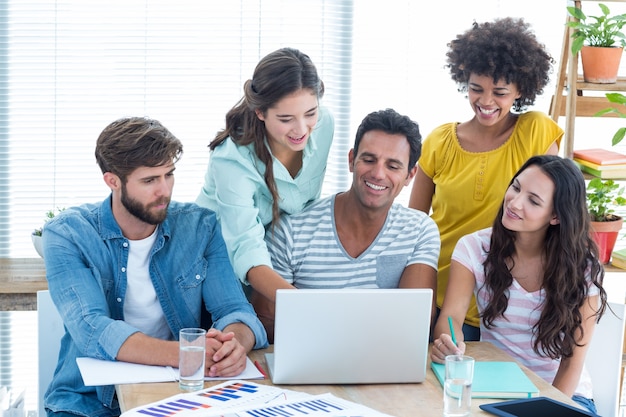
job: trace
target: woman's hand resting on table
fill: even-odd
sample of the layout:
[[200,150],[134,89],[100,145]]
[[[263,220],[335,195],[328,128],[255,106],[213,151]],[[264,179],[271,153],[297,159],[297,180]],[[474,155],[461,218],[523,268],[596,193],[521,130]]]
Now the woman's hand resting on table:
[[442,333],[439,338],[435,339],[432,346],[430,355],[433,362],[444,364],[445,362],[445,357],[449,355],[463,355],[465,351],[466,346],[463,341],[459,341],[457,347],[453,342],[451,338],[448,334]]

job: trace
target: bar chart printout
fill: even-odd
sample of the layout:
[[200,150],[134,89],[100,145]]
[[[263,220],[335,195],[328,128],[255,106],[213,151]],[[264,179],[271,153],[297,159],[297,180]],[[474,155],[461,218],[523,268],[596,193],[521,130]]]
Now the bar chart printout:
[[196,392],[179,394],[148,405],[137,407],[122,414],[122,417],[184,417],[188,416],[205,417],[217,416],[224,417],[289,417],[293,416],[308,417],[392,417],[369,408],[337,397],[329,393],[315,396],[297,391],[288,390],[247,381],[230,381]]

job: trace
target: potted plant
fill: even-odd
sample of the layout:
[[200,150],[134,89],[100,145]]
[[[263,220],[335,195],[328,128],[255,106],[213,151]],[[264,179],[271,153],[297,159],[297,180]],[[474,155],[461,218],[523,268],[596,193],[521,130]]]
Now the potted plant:
[[64,208],[58,208],[55,210],[50,210],[45,213],[45,217],[44,224],[37,228],[32,231],[31,235],[31,239],[36,250],[39,256],[43,258],[42,241],[42,234],[45,223],[55,217],[59,213],[66,209]]
[[597,83],[615,83],[623,49],[626,45],[626,37],[621,29],[626,25],[626,14],[610,16],[610,9],[604,4],[598,3],[603,15],[597,16],[586,16],[581,9],[573,6],[567,6],[568,13],[572,18],[565,24],[573,29],[571,50],[574,55],[580,52],[583,69],[583,77],[586,82]]
[[591,233],[592,237],[598,246],[600,262],[605,264],[609,262],[618,234],[622,227],[623,223],[623,218],[615,213],[615,208],[621,206],[626,206],[626,198],[621,197],[625,189],[613,180],[603,180],[599,178],[592,178],[587,187],[587,203],[588,209],[591,219]]

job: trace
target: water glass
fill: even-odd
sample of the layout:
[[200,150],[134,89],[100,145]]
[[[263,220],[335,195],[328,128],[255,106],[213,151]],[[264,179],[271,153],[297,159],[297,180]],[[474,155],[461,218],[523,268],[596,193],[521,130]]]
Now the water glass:
[[199,328],[185,328],[180,330],[179,335],[180,352],[179,355],[179,386],[181,390],[188,391],[194,391],[202,389],[204,385],[205,351],[206,347],[206,330]]
[[473,377],[474,365],[474,360],[472,357],[460,355],[450,355],[445,357],[445,365],[444,402],[444,408],[443,413],[444,417],[462,417],[470,415],[471,407],[471,389]]

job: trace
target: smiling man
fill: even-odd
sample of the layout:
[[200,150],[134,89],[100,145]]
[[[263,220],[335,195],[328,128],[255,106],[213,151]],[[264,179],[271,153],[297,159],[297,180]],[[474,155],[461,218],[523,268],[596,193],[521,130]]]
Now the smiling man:
[[76,361],[77,356],[107,360],[118,360],[142,364],[178,367],[178,336],[180,328],[201,326],[201,315],[206,310],[214,323],[206,335],[206,376],[234,377],[245,369],[247,353],[253,348],[264,348],[267,343],[265,331],[244,295],[239,281],[233,272],[215,213],[196,204],[171,201],[174,179],[175,163],[182,154],[182,143],[156,120],[137,117],[117,120],[104,129],[97,141],[95,154],[106,184],[111,190],[110,196],[102,202],[68,209],[46,224],[43,233],[45,262],[50,293],[67,329],[62,340],[58,364],[52,381],[45,395],[44,404],[48,416],[120,416],[114,386],[84,387]]
[[[421,137],[417,123],[391,109],[368,114],[357,130],[354,146],[348,155],[349,169],[353,176],[351,188],[347,191],[318,201],[298,214],[282,217],[276,227],[267,231],[266,240],[274,268],[287,282],[298,288],[430,288],[435,291],[437,265],[440,247],[440,238],[436,224],[425,213],[394,204],[394,200],[414,176],[421,149]],[[271,338],[273,331],[273,305],[261,307],[255,301],[255,306]]]

